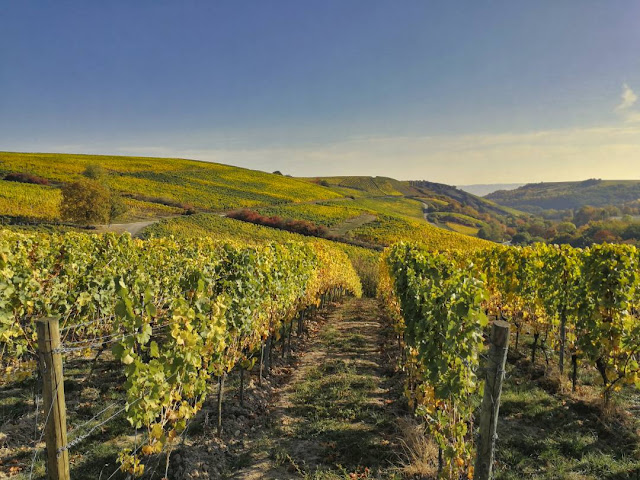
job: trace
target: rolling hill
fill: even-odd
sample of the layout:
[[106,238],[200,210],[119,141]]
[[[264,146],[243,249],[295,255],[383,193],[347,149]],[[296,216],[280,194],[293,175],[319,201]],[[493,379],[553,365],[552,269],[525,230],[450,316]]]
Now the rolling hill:
[[513,183],[511,184],[483,184],[461,185],[457,186],[457,188],[477,196],[485,196],[491,193],[501,190],[511,190],[515,189],[524,185],[524,183]]
[[[338,198],[342,195],[324,187],[299,179],[215,163],[181,159],[37,153],[18,153],[0,152],[0,215],[48,219],[53,220],[59,216],[56,205],[60,199],[60,185],[79,179],[88,165],[100,165],[107,173],[108,184],[123,195],[131,208],[143,217],[180,213],[187,204],[201,211],[222,211],[245,206],[249,207],[298,201],[299,202]],[[24,173],[42,179],[44,184],[20,183],[3,180],[10,173]]]
[[640,203],[640,180],[626,180],[622,181],[591,179],[579,182],[555,182],[528,184],[514,190],[503,190],[488,194],[486,198],[499,204],[529,212],[537,212],[541,210],[552,209],[560,210],[571,209],[576,209],[586,205],[600,207],[608,205],[623,206],[632,204],[636,206]]
[[[413,239],[433,246],[446,243],[466,245],[486,222],[498,221],[512,214],[511,210],[447,185],[425,182],[407,182],[385,177],[342,177],[296,178],[219,164],[182,159],[38,153],[20,153],[0,152],[0,219],[5,223],[54,223],[62,221],[59,211],[61,187],[82,177],[87,167],[98,167],[101,172],[101,181],[120,194],[127,207],[125,213],[113,220],[124,231],[129,224],[146,225],[163,218],[180,216],[188,212],[214,216],[242,209],[252,209],[260,216],[303,222],[326,229],[328,237],[338,237],[344,241],[380,248],[402,239]],[[226,235],[230,224],[238,221],[219,222],[199,217],[197,223],[181,220],[178,224],[187,228],[192,223],[196,232],[208,231],[211,235]]]

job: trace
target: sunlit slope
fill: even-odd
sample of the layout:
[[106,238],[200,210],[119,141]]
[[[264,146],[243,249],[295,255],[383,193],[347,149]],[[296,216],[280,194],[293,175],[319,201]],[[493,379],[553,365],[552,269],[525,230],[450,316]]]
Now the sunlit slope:
[[[0,152],[0,177],[13,172],[27,173],[50,180],[52,187],[43,187],[0,180],[0,191],[7,192],[11,189],[25,190],[21,195],[34,197],[34,190],[40,190],[42,195],[50,198],[54,196],[50,190],[80,177],[87,165],[97,164],[106,169],[108,183],[125,196],[140,201],[158,204],[164,203],[189,204],[199,209],[212,211],[296,201],[300,202],[336,198],[342,195],[322,186],[303,180],[220,164],[180,159],[63,154]],[[5,201],[1,203],[0,215],[23,215],[25,208],[19,207],[16,196],[15,205]],[[41,208],[34,202],[25,213],[36,218],[46,218],[51,216],[51,210],[45,206]]]
[[376,196],[384,196],[388,195],[401,196],[407,196],[416,195],[418,192],[410,186],[408,182],[405,182],[386,177],[354,176],[336,176],[332,177],[318,177],[308,178],[309,181],[320,185],[326,185],[346,194],[355,194],[355,196],[367,195]]
[[348,198],[311,204],[288,204],[257,208],[256,210],[263,215],[309,221],[327,227],[333,227],[349,219],[366,214],[383,214],[395,216],[405,216],[422,220],[424,216],[422,202],[404,197],[394,196],[392,197],[360,197],[353,199]]
[[[495,245],[490,242],[466,235],[434,227],[423,221],[409,218],[379,214],[376,220],[351,231],[345,236],[349,239],[361,240],[376,246],[385,246],[401,241],[411,241],[418,242],[433,250],[475,250]],[[285,241],[293,238],[317,241],[310,237],[306,237],[276,229],[252,224],[211,214],[199,214],[165,220],[145,229],[143,235],[167,236],[171,235],[182,238],[195,238],[207,236],[223,239],[235,238],[237,240],[249,243],[269,241]],[[362,250],[356,247],[345,245],[344,248]]]
[[406,217],[393,216],[380,214],[375,221],[363,225],[349,232],[349,236],[362,241],[379,245],[386,246],[402,241],[410,241],[419,243],[431,250],[475,250],[487,247],[494,244],[485,240],[432,226],[423,221]]

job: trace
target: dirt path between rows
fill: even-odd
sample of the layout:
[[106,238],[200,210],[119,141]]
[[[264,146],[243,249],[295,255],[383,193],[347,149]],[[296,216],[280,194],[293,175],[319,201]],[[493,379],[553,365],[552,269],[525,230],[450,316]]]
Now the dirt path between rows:
[[341,478],[353,474],[352,478],[393,478],[394,465],[398,463],[397,404],[398,392],[392,390],[398,383],[394,380],[386,327],[375,299],[347,299],[344,304],[329,311],[326,321],[320,324],[289,380],[276,391],[268,425],[248,442],[241,467],[226,478],[250,480],[265,479],[323,478]]

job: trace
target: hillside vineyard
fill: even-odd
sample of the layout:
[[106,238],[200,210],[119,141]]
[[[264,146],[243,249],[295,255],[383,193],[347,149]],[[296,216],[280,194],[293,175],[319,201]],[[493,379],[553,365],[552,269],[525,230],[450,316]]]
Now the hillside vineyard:
[[146,446],[135,454],[125,449],[120,456],[123,469],[141,475],[144,469],[140,456],[159,452],[185,429],[187,422],[201,407],[206,395],[208,379],[213,375],[220,376],[259,350],[270,336],[278,338],[284,324],[290,324],[300,311],[317,304],[325,293],[338,289],[359,296],[361,292],[360,282],[345,253],[318,245],[287,244],[246,247],[206,240],[182,244],[168,239],[141,241],[128,236],[47,235],[27,235],[3,231],[0,236],[2,311],[0,334],[3,368],[14,367],[35,355],[35,319],[54,314],[62,318],[61,329],[68,331],[66,353],[82,352],[98,339],[106,340],[123,366],[126,375],[127,417],[132,425],[147,432]]
[[422,416],[444,455],[445,478],[473,477],[473,436],[470,428],[476,406],[482,393],[482,383],[478,374],[485,346],[483,334],[489,318],[509,320],[516,332],[516,350],[520,334],[525,328],[533,333],[532,364],[537,352],[550,347],[556,352],[560,371],[564,371],[565,359],[569,356],[574,389],[580,366],[595,367],[601,378],[601,393],[606,403],[626,385],[640,386],[640,370],[638,354],[640,350],[640,299],[639,252],[634,246],[599,245],[586,249],[541,245],[522,248],[498,247],[473,253],[437,253],[416,245],[398,244],[384,254],[379,296],[386,306],[406,350],[405,367],[408,376],[405,394],[418,415]]

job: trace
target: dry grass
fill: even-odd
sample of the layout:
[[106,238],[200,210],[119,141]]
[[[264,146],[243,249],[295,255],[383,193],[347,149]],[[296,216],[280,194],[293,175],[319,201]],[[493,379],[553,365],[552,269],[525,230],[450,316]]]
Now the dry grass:
[[437,468],[438,448],[434,441],[428,436],[423,425],[413,418],[409,417],[402,417],[398,419],[398,426],[401,433],[401,437],[400,441],[403,451],[403,455],[400,468],[405,478],[433,479],[437,477]]

